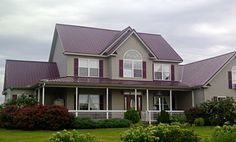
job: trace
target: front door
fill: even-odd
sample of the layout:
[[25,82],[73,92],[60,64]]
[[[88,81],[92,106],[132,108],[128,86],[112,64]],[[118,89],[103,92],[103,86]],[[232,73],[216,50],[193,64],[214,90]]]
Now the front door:
[[[133,108],[131,109],[135,109],[135,96],[133,95],[125,95],[124,98],[124,109],[127,110]],[[142,110],[142,96],[141,95],[137,95],[137,110],[140,111]]]

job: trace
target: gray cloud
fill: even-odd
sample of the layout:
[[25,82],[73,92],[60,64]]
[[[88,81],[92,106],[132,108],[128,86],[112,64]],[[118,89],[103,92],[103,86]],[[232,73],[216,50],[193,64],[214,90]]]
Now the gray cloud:
[[176,1],[170,0],[121,0],[117,1],[105,0],[67,0],[69,1],[61,0],[2,0],[0,7],[0,90],[2,90],[4,75],[4,69],[5,59],[40,60],[48,60],[49,53],[54,29],[56,23],[60,23],[99,27],[103,28],[120,29],[130,26],[138,31],[143,32],[157,33],[162,34],[165,38],[182,57],[185,63],[209,57],[236,50],[236,43],[235,39],[236,35],[236,18],[236,8],[235,10],[236,1],[232,0],[207,0],[180,0]]

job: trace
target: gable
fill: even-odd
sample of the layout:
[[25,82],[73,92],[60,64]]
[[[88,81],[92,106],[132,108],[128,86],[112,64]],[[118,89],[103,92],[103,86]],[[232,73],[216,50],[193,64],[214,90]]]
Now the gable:
[[[154,57],[158,57],[159,61],[182,62],[182,59],[164,39],[161,35],[142,33],[138,33],[133,29],[129,27],[121,31],[117,30],[102,29],[96,28],[78,26],[57,24],[56,26],[56,30],[58,33],[58,37],[61,39],[62,45],[64,49],[64,54],[77,55],[81,54],[83,55],[92,56],[96,55],[97,56],[102,56],[107,57],[111,55],[109,54],[103,54],[109,50],[110,46],[114,44],[120,44],[120,42],[124,42],[122,38],[127,36],[126,33],[127,31],[131,31],[136,34],[139,38],[140,36],[140,41],[150,49],[149,53],[153,53]],[[122,37],[121,39],[118,37]]]

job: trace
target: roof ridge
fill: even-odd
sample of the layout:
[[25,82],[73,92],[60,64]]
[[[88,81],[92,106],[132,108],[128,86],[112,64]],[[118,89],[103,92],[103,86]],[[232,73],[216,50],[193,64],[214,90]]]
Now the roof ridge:
[[152,35],[159,36],[163,36],[160,34],[149,33],[143,32],[138,32],[136,33],[141,34]]
[[83,26],[68,24],[64,24],[56,23],[56,27],[58,25],[62,26],[66,26],[77,27],[91,29],[95,29],[100,30],[113,31],[120,32],[123,30],[117,30],[109,29],[101,28],[93,27]]
[[25,62],[38,63],[45,63],[56,64],[56,62],[40,61],[36,61],[24,60],[18,60],[10,59],[6,59],[6,61],[10,61],[19,62]]
[[[236,54],[236,51],[230,52],[229,53],[221,54],[221,55],[218,55],[213,57],[207,58],[206,59],[198,60],[198,61],[194,61],[195,62],[187,63],[187,64],[183,64],[183,66],[197,63],[207,61],[207,60],[214,59],[214,58],[218,58],[223,56],[226,56],[226,55],[233,54],[231,57],[232,57],[233,55]],[[233,53],[234,53],[234,54]]]

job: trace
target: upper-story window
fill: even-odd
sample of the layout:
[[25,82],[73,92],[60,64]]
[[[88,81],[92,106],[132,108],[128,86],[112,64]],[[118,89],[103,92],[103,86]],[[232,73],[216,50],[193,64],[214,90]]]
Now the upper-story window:
[[170,69],[171,65],[170,64],[166,64],[154,63],[154,79],[157,80],[170,80],[171,68]]
[[88,59],[80,58],[79,61],[79,76],[90,77],[98,77],[99,75],[99,60],[95,59]]
[[124,77],[142,77],[142,57],[140,53],[138,51],[134,50],[130,50],[126,52],[123,58],[123,59]]
[[236,84],[236,66],[233,66],[232,69],[232,84]]

